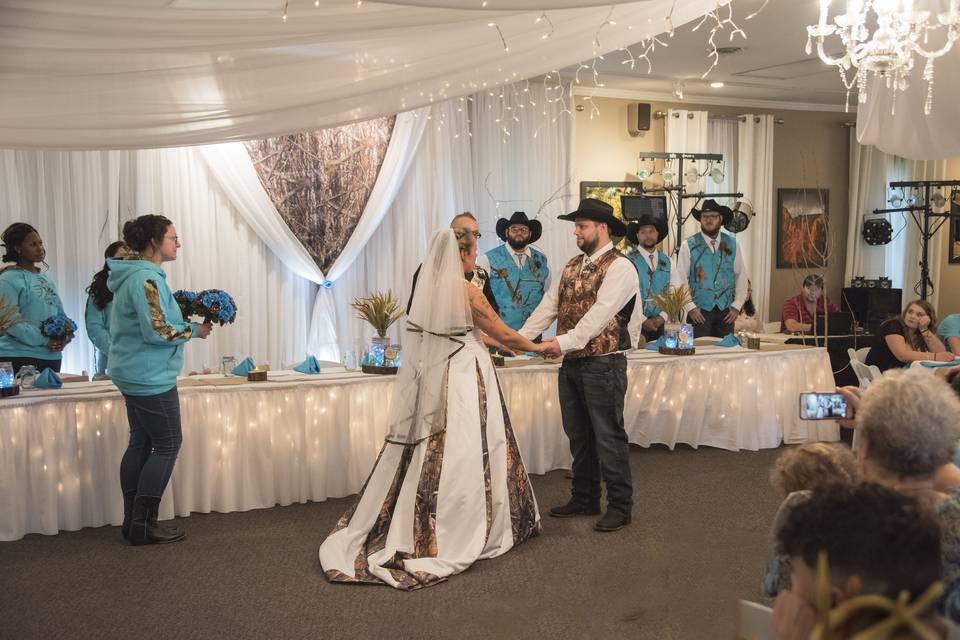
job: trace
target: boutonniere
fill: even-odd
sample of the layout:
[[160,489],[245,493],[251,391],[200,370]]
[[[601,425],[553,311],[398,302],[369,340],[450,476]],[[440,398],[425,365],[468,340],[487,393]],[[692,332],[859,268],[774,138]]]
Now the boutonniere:
[[582,268],[582,273],[585,274],[591,273],[597,269],[597,264],[594,262],[590,262]]
[[662,269],[666,267],[667,265],[665,261],[661,258],[662,259],[658,260],[658,269]]
[[732,252],[728,245],[723,241],[720,242],[719,248],[720,252],[725,255],[730,255],[733,253]]

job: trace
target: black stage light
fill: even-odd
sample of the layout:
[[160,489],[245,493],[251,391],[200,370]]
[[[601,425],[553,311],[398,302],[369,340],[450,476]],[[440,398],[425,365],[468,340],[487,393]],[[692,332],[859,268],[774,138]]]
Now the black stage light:
[[888,244],[892,240],[893,230],[892,224],[887,220],[883,218],[873,218],[875,219],[866,220],[863,225],[862,234],[864,241],[869,245],[876,246]]

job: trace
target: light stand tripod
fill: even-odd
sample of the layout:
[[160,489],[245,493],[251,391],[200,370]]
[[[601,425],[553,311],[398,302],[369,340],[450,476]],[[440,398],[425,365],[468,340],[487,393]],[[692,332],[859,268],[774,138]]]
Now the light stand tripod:
[[901,213],[910,213],[920,232],[921,245],[920,280],[918,294],[922,300],[926,300],[928,296],[928,286],[932,288],[932,283],[929,276],[929,242],[948,219],[955,219],[960,220],[960,213],[947,212],[935,213],[931,206],[931,188],[951,187],[955,192],[960,186],[960,180],[936,181],[899,181],[890,183],[890,189],[923,189],[923,204],[884,209],[875,209],[872,214]]
[[678,160],[678,184],[674,186],[665,186],[648,189],[644,187],[642,181],[639,190],[641,194],[650,193],[663,193],[673,198],[676,212],[677,224],[677,237],[676,246],[672,248],[672,253],[678,253],[680,244],[683,239],[683,224],[691,217],[689,212],[684,215],[683,201],[687,199],[694,199],[695,203],[706,197],[722,197],[743,198],[743,193],[707,193],[703,192],[691,193],[686,192],[684,184],[685,179],[683,165],[684,161],[691,161],[704,160],[716,162],[723,161],[723,154],[659,152],[642,152],[639,156],[639,161],[661,159],[667,162],[674,160]]

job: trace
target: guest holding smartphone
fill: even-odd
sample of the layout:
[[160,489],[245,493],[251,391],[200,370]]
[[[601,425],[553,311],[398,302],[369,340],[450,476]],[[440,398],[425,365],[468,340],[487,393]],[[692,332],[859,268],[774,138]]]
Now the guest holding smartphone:
[[41,332],[41,322],[63,312],[63,305],[54,282],[41,269],[39,265],[48,266],[45,261],[46,254],[41,237],[35,228],[26,223],[19,222],[11,225],[2,233],[3,263],[13,263],[0,270],[0,296],[6,304],[15,306],[23,322],[13,325],[0,338],[0,361],[12,361],[15,374],[23,366],[32,365],[39,371],[48,368],[60,372],[62,351],[70,339],[49,338]]
[[[110,315],[112,307],[113,294],[107,287],[107,279],[109,275],[109,266],[105,263],[102,269],[95,274],[90,285],[87,289],[88,297],[85,310],[85,324],[88,336],[96,348],[95,357],[95,371],[97,375],[105,375],[107,369],[109,348],[111,340],[110,331]],[[123,241],[117,241],[110,244],[105,251],[105,259],[116,258],[121,258],[127,255],[127,247]]]
[[209,324],[186,323],[167,283],[162,263],[175,260],[180,244],[175,227],[169,219],[159,215],[145,215],[124,224],[123,238],[132,253],[123,259],[108,259],[109,274],[106,287],[113,293],[109,358],[111,377],[124,396],[130,430],[130,440],[121,462],[120,480],[124,498],[124,524],[121,533],[134,545],[159,544],[179,541],[186,535],[178,529],[161,525],[157,521],[160,501],[171,476],[182,441],[180,406],[176,382],[183,363],[183,345],[194,337],[207,338],[213,327]]

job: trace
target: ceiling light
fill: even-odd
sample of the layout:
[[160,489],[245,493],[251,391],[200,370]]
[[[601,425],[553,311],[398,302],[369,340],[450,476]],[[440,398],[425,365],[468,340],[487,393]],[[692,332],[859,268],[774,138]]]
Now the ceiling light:
[[709,86],[712,88],[718,89],[724,87],[724,82],[717,81],[715,82],[711,82]]

